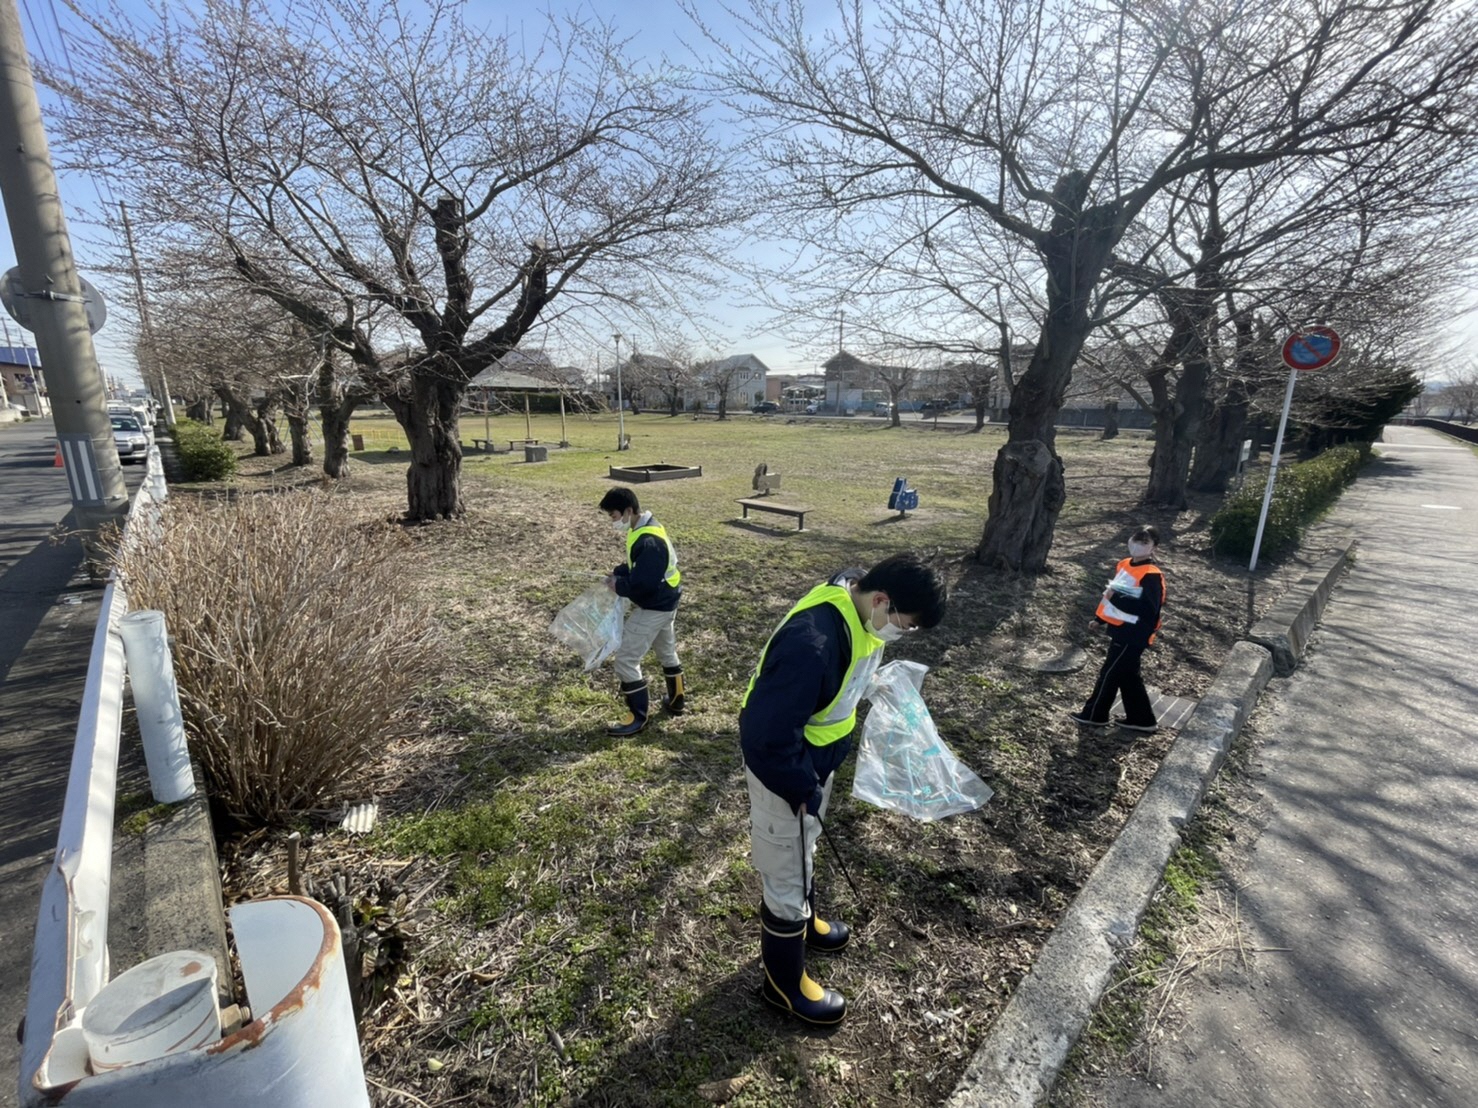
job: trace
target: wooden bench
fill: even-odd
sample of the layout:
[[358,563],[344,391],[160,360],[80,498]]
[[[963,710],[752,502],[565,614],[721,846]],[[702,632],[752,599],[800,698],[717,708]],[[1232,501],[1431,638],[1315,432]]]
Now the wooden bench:
[[747,519],[749,510],[763,511],[796,518],[798,522],[797,531],[804,531],[804,515],[812,509],[806,507],[781,503],[767,499],[751,498],[742,498],[737,501],[743,509],[742,518]]
[[514,439],[508,440],[510,453],[517,445],[525,446],[536,445],[540,445],[540,440],[536,438],[528,438],[526,439]]
[[471,441],[474,449],[484,453],[498,454],[507,452],[498,450],[494,440],[479,438],[473,438]]

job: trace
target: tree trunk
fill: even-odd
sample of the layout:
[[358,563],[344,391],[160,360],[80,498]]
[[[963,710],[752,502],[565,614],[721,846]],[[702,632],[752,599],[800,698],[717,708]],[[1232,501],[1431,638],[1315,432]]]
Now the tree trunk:
[[308,430],[308,420],[305,414],[289,412],[286,416],[290,435],[292,462],[293,466],[304,466],[312,464],[313,460],[311,439]]
[[717,419],[721,421],[727,419],[727,390],[722,390],[718,400],[717,415]]
[[286,447],[281,440],[274,412],[279,399],[270,392],[266,398],[258,403],[250,418],[248,428],[253,437],[255,456],[277,455],[286,452]]
[[976,432],[982,431],[988,420],[988,412],[987,403],[988,397],[983,395],[974,403],[975,424],[972,430]]
[[186,418],[209,426],[213,426],[213,406],[209,395],[189,400],[186,405]]
[[358,404],[370,397],[359,389],[346,387],[337,374],[331,354],[326,352],[318,368],[316,395],[324,441],[324,472],[326,476],[337,479],[349,476],[350,428],[350,419]]
[[1029,366],[1012,389],[1008,441],[997,454],[987,519],[976,558],[992,568],[1035,573],[1045,570],[1056,521],[1065,502],[1064,466],[1055,451],[1055,425],[1075,362],[1091,326],[1089,307],[1092,292],[1119,234],[1116,211],[1100,208],[1082,211],[1087,178],[1082,173],[1066,173],[1053,190],[1060,210],[1040,248],[1047,275],[1048,313]]
[[241,440],[249,417],[249,409],[237,399],[231,390],[218,387],[217,392],[223,404],[223,423],[222,440],[235,442]]
[[451,372],[441,375],[434,365],[422,365],[412,372],[409,384],[412,396],[387,398],[410,443],[411,464],[407,472],[408,505],[406,519],[412,521],[450,520],[463,515],[464,507],[460,497],[460,472],[462,454],[459,442],[458,407],[466,386]]
[[1242,443],[1247,438],[1251,396],[1255,390],[1250,384],[1256,372],[1257,350],[1251,318],[1241,313],[1234,321],[1237,347],[1237,371],[1228,382],[1225,395],[1218,404],[1208,404],[1209,413],[1205,421],[1206,432],[1196,449],[1189,480],[1190,487],[1198,492],[1223,493],[1227,491],[1236,472]]
[[1119,403],[1115,400],[1105,401],[1104,412],[1104,427],[1101,437],[1101,441],[1108,441],[1117,438],[1119,431]]

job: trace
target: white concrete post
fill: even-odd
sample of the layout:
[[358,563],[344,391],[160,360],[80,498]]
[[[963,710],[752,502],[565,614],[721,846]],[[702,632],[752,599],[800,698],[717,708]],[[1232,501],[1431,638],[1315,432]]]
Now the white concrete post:
[[143,610],[129,613],[119,623],[154,799],[161,803],[176,803],[194,794],[194,779],[185,738],[176,682],[162,611]]

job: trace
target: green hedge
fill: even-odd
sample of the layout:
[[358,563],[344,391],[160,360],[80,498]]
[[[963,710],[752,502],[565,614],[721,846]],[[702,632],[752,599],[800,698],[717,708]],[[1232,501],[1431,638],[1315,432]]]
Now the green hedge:
[[172,432],[176,443],[177,452],[188,481],[210,481],[227,479],[236,473],[236,455],[213,428],[191,420],[178,420]]
[[[1371,452],[1367,443],[1336,446],[1308,461],[1279,467],[1259,555],[1275,556],[1297,546],[1308,523],[1337,500],[1344,488],[1352,483]],[[1215,551],[1238,557],[1251,557],[1266,482],[1251,482],[1230,496],[1211,520],[1211,535]]]

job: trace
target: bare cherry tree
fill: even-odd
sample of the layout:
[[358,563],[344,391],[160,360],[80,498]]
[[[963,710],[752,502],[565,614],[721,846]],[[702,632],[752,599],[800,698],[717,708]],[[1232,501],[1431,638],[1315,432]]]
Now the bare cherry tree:
[[[1285,159],[1339,158],[1354,150],[1438,131],[1461,135],[1471,131],[1475,31],[1460,4],[1441,0],[1335,0],[1318,6],[1283,0],[1270,4],[1071,3],[1066,0],[884,0],[872,6],[841,3],[821,32],[800,0],[753,0],[742,38],[709,36],[725,58],[718,78],[728,97],[758,123],[755,148],[767,163],[770,206],[821,239],[830,228],[866,228],[866,244],[813,255],[835,269],[834,286],[926,298],[986,297],[985,283],[999,281],[999,263],[973,282],[966,267],[982,243],[1000,239],[1025,246],[1045,299],[1032,358],[1013,387],[1008,441],[998,453],[979,559],[1001,569],[1043,570],[1066,493],[1053,430],[1074,363],[1097,318],[1099,285],[1116,249],[1150,203],[1173,186],[1214,169],[1230,173]],[[1201,116],[1214,110],[1221,142],[1211,149],[1202,142]]]
[[309,0],[283,8],[260,0],[205,0],[185,15],[161,6],[148,15],[78,12],[88,31],[70,45],[71,69],[47,77],[69,102],[64,144],[76,161],[107,175],[155,242],[202,241],[228,251],[251,291],[276,303],[332,348],[391,409],[410,440],[407,517],[424,520],[460,514],[458,409],[470,378],[517,345],[535,322],[597,305],[632,305],[674,285],[701,292],[716,266],[685,264],[729,216],[722,161],[700,118],[701,106],[675,86],[676,74],[633,66],[614,32],[594,17],[549,20],[541,38],[522,27],[497,35],[467,24],[454,3],[425,6],[400,0],[367,8],[350,0]]

